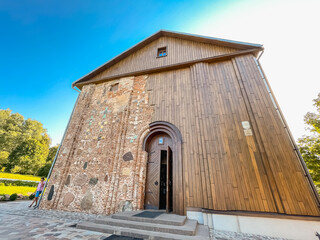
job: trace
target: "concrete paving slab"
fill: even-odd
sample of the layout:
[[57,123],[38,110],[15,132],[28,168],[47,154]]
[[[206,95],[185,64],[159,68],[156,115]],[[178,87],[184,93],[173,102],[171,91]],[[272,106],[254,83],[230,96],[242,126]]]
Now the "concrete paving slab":
[[162,214],[155,218],[149,218],[137,217],[133,216],[135,215],[142,212],[142,210],[138,211],[126,212],[123,212],[115,214],[112,215],[112,218],[124,220],[139,222],[145,222],[162,224],[166,224],[180,226],[184,225],[185,222],[187,218],[185,217],[187,216],[182,216],[174,214]]
[[187,235],[191,236],[195,234],[197,226],[197,221],[193,220],[187,220],[183,226],[179,226],[173,225],[163,224],[148,222],[142,222],[144,223],[133,221],[123,220],[111,218],[101,218],[93,221],[96,223],[114,226],[132,228],[145,230],[150,231],[161,232],[177,234],[183,235]]
[[210,239],[209,232],[208,228],[206,226],[207,231],[206,232],[206,237],[203,230],[199,236],[198,233],[194,236],[179,235],[175,234],[150,231],[149,231],[138,229],[128,228],[116,226],[112,226],[103,224],[99,224],[91,222],[82,222],[77,225],[77,228],[84,229],[106,233],[120,235],[124,236],[141,238],[145,239],[156,240],[170,240],[168,239],[175,240],[208,240]]

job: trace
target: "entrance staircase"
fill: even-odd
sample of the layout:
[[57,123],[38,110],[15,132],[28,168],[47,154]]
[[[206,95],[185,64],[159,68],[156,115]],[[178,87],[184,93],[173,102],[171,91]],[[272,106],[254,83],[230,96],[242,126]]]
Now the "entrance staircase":
[[81,222],[77,224],[77,228],[111,234],[141,239],[163,240],[167,239],[182,240],[210,240],[208,226],[201,225],[195,220],[190,220],[183,216],[163,213],[153,218],[134,216],[145,211],[135,211],[133,212],[124,212],[104,217],[88,222]]

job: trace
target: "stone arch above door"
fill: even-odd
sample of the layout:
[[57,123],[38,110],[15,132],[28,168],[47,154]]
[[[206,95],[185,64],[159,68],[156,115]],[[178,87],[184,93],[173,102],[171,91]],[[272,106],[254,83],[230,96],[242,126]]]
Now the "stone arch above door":
[[174,125],[168,122],[164,121],[156,121],[149,124],[149,132],[145,138],[143,144],[143,150],[147,151],[148,145],[148,144],[154,135],[156,135],[160,133],[165,133],[169,135],[174,142],[175,144],[179,144],[180,146],[180,152],[181,150],[182,140],[182,136],[178,128]]

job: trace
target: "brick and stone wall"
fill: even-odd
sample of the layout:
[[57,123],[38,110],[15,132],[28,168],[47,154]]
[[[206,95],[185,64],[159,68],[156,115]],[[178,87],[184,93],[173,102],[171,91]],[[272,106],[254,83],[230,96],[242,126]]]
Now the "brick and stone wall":
[[146,172],[147,153],[142,150],[142,143],[145,136],[148,132],[148,127],[153,115],[153,108],[148,105],[148,93],[146,89],[147,76],[123,78],[95,85],[93,84],[84,86],[78,98],[74,112],[68,128],[42,202],[40,208],[49,209],[56,209],[72,211],[83,211],[91,213],[109,214],[127,209],[138,209],[143,208],[144,189]]

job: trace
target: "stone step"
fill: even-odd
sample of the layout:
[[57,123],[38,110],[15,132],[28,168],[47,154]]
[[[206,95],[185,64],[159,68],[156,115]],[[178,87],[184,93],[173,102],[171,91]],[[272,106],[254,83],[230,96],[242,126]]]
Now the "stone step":
[[116,219],[108,217],[104,217],[106,218],[102,218],[94,220],[95,223],[107,225],[120,227],[137,229],[156,232],[172,233],[173,234],[185,235],[190,236],[195,235],[197,227],[197,221],[195,220],[187,220],[183,226],[171,225],[166,223],[166,224],[153,223],[147,222],[138,222],[130,220],[124,220]]
[[115,214],[112,215],[112,218],[117,219],[132,221],[139,222],[146,222],[151,223],[162,224],[180,226],[184,225],[187,219],[186,216],[182,216],[174,214],[165,214],[167,213],[162,214],[155,218],[146,218],[133,216],[139,213],[143,212],[143,210],[139,211],[123,212]]
[[177,240],[210,240],[209,231],[208,226],[198,225],[197,230],[194,236],[188,236],[169,233],[157,232],[131,228],[115,226],[113,226],[91,222],[82,222],[77,224],[77,228],[91,231],[95,231],[105,233],[123,236],[153,240],[170,240],[168,239]]

